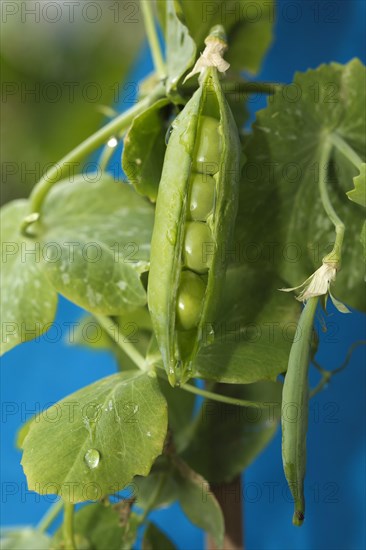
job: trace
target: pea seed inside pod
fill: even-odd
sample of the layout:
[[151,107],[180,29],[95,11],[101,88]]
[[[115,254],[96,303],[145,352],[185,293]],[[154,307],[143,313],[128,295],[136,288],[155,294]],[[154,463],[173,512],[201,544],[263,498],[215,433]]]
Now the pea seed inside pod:
[[209,270],[214,250],[213,240],[211,231],[209,227],[206,223],[198,222],[188,222],[186,226],[186,230],[184,244],[184,262],[186,267],[191,270],[201,274],[205,273]]
[[206,221],[210,213],[213,211],[215,199],[215,181],[213,177],[205,174],[199,174],[197,173],[192,176],[189,205],[190,215],[190,219],[197,221]]
[[197,147],[195,153],[193,165],[193,170],[197,172],[209,175],[213,175],[218,172],[221,152],[221,138],[219,132],[219,121],[213,117],[203,116],[200,119],[197,140]]
[[206,287],[200,276],[189,271],[182,271],[180,285],[178,290],[177,309],[177,321],[178,327],[182,330],[188,331],[193,329],[198,326],[200,318]]

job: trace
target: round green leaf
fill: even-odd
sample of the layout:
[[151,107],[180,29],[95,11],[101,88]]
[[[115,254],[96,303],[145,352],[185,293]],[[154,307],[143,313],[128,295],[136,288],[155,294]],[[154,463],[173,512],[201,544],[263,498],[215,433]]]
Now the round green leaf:
[[55,186],[47,197],[42,210],[40,237],[42,241],[42,259],[47,276],[55,288],[68,299],[89,311],[106,315],[118,315],[146,304],[146,293],[140,278],[141,273],[148,268],[150,244],[154,215],[152,206],[135,193],[132,188],[108,175],[89,174],[86,181],[86,176],[78,176],[74,182],[64,181]]
[[[244,172],[239,212],[240,228],[238,235],[242,244],[254,243],[257,248],[264,249],[272,243],[274,247],[274,254],[269,260],[276,263],[287,287],[295,287],[309,277],[321,264],[323,258],[331,251],[335,238],[335,228],[326,215],[319,193],[319,167],[324,141],[334,135],[342,140],[358,155],[364,155],[366,150],[365,115],[365,67],[356,59],[343,66],[336,63],[321,65],[318,69],[296,74],[294,83],[279,90],[269,99],[267,108],[258,112],[253,134],[245,150],[247,161]],[[365,308],[364,279],[364,268],[362,260],[362,249],[359,236],[364,219],[363,209],[348,200],[346,193],[352,187],[352,179],[358,172],[347,157],[334,146],[333,151],[333,166],[329,171],[327,185],[332,205],[346,227],[345,237],[342,252],[342,268],[338,275],[333,292],[338,299],[360,309]],[[345,174],[350,174],[350,179],[344,178]]]
[[57,294],[42,271],[42,249],[40,243],[23,237],[20,232],[20,226],[23,219],[29,212],[29,206],[27,200],[18,200],[8,204],[1,209],[1,245],[2,249],[1,268],[2,272],[1,281],[1,353],[4,353],[20,343],[36,338],[50,328],[55,316],[57,304]]
[[59,494],[67,501],[76,502],[99,499],[106,494],[115,493],[127,485],[135,475],[147,475],[155,458],[161,453],[167,429],[167,411],[166,402],[161,393],[156,379],[144,373],[126,372],[105,378],[71,395],[45,411],[31,427],[23,442],[23,454],[22,463],[27,479],[29,489],[42,494]]

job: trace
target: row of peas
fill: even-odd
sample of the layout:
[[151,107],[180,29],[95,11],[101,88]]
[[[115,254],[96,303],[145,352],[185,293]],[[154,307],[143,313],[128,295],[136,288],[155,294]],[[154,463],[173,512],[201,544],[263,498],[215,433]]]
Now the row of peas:
[[199,122],[189,190],[189,206],[187,210],[187,218],[183,249],[183,264],[185,268],[182,272],[177,301],[177,320],[179,330],[193,330],[199,323],[206,287],[206,275],[210,268],[210,246],[213,242],[211,230],[207,220],[212,213],[215,205],[215,192],[216,186],[215,175],[218,171],[221,149],[221,139],[219,131],[219,120],[210,116],[202,116]]

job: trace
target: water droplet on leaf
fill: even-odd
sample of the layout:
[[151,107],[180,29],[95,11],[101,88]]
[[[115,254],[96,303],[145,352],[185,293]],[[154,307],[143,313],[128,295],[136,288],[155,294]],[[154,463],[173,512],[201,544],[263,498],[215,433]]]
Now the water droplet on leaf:
[[100,454],[98,450],[94,449],[89,449],[86,453],[84,457],[84,459],[88,467],[91,469],[98,467],[100,460]]

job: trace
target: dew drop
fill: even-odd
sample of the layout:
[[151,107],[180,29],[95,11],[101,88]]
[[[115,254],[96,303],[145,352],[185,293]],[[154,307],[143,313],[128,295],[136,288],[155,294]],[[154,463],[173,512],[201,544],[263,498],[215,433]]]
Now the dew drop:
[[114,137],[113,137],[109,139],[108,144],[107,142],[108,147],[113,148],[115,148],[118,144],[118,140]]
[[176,228],[172,228],[168,230],[167,234],[167,238],[170,244],[174,246],[176,244],[177,236],[177,230]]
[[84,459],[88,467],[91,469],[97,468],[99,464],[100,460],[100,454],[98,450],[94,449],[89,449],[86,453],[84,457]]
[[174,124],[171,124],[168,129],[165,136],[165,144],[168,145],[169,140],[174,128],[173,125]]

